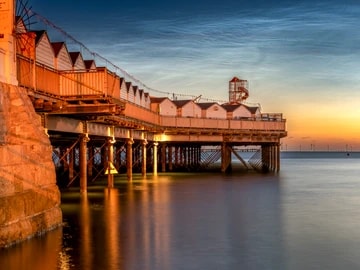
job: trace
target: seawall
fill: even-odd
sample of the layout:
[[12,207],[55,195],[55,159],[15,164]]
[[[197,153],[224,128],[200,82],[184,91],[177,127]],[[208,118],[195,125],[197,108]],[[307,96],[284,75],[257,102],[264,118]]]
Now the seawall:
[[52,161],[52,149],[51,144],[41,125],[41,119],[35,112],[25,89],[16,86],[0,83],[0,247],[5,247],[56,227],[62,223],[62,213],[60,207],[60,192],[56,184],[56,178],[54,165]]

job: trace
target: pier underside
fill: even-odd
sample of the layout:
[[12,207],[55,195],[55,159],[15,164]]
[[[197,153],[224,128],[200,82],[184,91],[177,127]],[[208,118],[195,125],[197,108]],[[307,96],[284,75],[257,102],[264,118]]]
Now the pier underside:
[[252,170],[264,172],[278,172],[280,168],[279,144],[274,137],[262,135],[261,140],[256,137],[256,142],[248,140],[251,135],[244,136],[238,142],[236,138],[241,136],[230,136],[195,134],[149,134],[142,132],[136,133],[134,129],[131,133],[124,131],[120,132],[130,137],[118,137],[112,136],[119,131],[108,126],[110,136],[89,135],[88,133],[74,134],[48,131],[53,148],[53,160],[56,168],[58,185],[62,187],[67,187],[75,185],[80,186],[81,191],[86,191],[87,185],[106,175],[109,187],[113,187],[115,175],[126,175],[128,180],[132,180],[133,172],[145,176],[150,173],[154,175],[160,172],[202,172],[207,171],[230,172],[234,169],[247,171]]

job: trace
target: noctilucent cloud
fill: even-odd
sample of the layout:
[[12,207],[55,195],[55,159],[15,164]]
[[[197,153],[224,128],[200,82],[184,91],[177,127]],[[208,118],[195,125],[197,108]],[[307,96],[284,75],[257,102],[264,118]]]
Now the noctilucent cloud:
[[[217,1],[123,1],[72,1],[68,0],[48,2],[31,0],[30,5],[35,12],[46,18],[95,52],[130,74],[150,88],[164,92],[206,97],[210,99],[226,101],[228,97],[228,81],[235,76],[249,81],[250,94],[249,103],[260,103],[264,113],[282,112],[287,120],[288,136],[283,143],[288,149],[307,148],[317,145],[321,148],[340,150],[347,145],[360,149],[360,2],[345,0],[293,1],[256,1],[229,0]],[[48,26],[48,31],[52,41],[67,40]],[[154,91],[150,93],[156,96],[164,96]],[[43,26],[35,23],[32,28]]]

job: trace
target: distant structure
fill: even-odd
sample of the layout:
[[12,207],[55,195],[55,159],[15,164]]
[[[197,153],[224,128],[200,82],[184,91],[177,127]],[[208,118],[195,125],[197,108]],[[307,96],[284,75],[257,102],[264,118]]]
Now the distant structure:
[[240,104],[244,102],[249,96],[248,85],[248,81],[246,80],[242,80],[236,77],[233,77],[229,82],[229,103],[232,104]]

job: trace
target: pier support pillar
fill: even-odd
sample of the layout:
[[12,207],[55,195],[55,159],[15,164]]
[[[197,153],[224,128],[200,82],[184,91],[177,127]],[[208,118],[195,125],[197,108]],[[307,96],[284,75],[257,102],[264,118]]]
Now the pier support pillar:
[[126,160],[127,176],[128,180],[132,180],[132,173],[133,161],[132,150],[132,146],[134,142],[132,138],[128,138],[126,142]]
[[188,147],[185,146],[183,149],[184,160],[183,165],[184,163],[184,168],[187,168],[188,166]]
[[80,142],[79,153],[80,178],[80,192],[85,193],[83,192],[87,192],[87,144],[90,139],[89,138],[87,133],[79,135],[81,136]]
[[156,176],[157,174],[157,156],[158,144],[159,144],[158,142],[154,142],[153,145],[153,175]]
[[142,141],[142,150],[141,148],[142,154],[142,167],[141,172],[142,170],[142,176],[146,176],[146,172],[147,162],[146,164],[147,156],[147,145],[148,143],[146,139]]
[[173,161],[172,152],[173,148],[174,147],[170,146],[168,148],[168,157],[169,171],[172,171],[173,169]]
[[188,146],[187,149],[187,166],[188,170],[190,168],[192,163],[191,156],[192,147],[190,146]]
[[68,156],[69,158],[69,179],[73,179],[74,175],[74,149],[71,149],[69,152]]
[[184,167],[185,161],[184,147],[182,146],[180,146],[180,160],[179,160],[181,168],[182,167]]
[[277,162],[277,145],[273,145],[272,148],[272,170],[273,172],[277,172],[278,165]]
[[268,145],[262,145],[261,148],[261,152],[262,170],[264,172],[268,172],[270,169],[270,146]]
[[107,170],[106,168],[108,175],[107,179],[108,181],[108,188],[113,188],[114,186],[114,176],[112,172],[112,168],[114,159],[114,143],[116,142],[115,139],[111,138],[108,138],[107,141],[108,155],[107,166]]
[[201,162],[201,146],[198,146],[197,149],[197,167],[199,167]]
[[277,166],[276,168],[276,172],[279,172],[280,170],[280,145],[279,142],[276,146],[276,162]]
[[263,169],[264,171],[279,172],[280,168],[280,148],[279,144],[276,144],[272,145],[264,146],[264,148],[262,150]]
[[189,160],[190,166],[188,167],[193,167],[194,165],[194,147],[192,144],[189,148]]
[[166,144],[162,144],[161,147],[161,166],[162,172],[166,172]]
[[271,146],[268,146],[269,150],[269,171],[272,171],[270,172],[274,171],[274,152],[273,145],[269,145]]
[[280,146],[279,144],[275,144],[271,146],[272,150],[272,168],[271,168],[273,172],[279,172],[280,168]]
[[175,154],[174,152],[175,157],[174,161],[175,165],[175,167],[178,167],[179,165],[179,146],[175,146]]
[[95,154],[95,149],[94,144],[90,142],[90,143],[87,144],[87,147],[89,155],[87,163],[87,176],[90,180],[92,178],[93,174],[94,159],[93,157]]
[[224,141],[221,146],[221,172],[227,172],[231,171],[231,148],[232,147],[228,146]]

